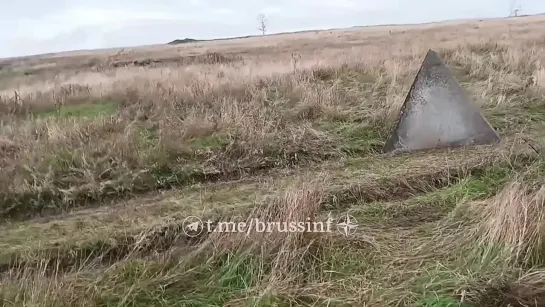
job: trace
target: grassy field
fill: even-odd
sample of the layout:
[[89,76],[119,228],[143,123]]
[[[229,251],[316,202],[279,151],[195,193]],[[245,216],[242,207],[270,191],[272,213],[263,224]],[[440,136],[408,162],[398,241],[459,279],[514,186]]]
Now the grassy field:
[[[271,306],[545,306],[545,31],[545,16],[404,26],[370,27],[276,35],[222,41],[83,52],[0,60],[0,301],[3,306]],[[436,49],[464,88],[468,90],[502,139],[501,144],[416,152],[387,157],[380,153],[427,49]],[[189,238],[183,231],[182,220],[191,215],[216,221],[256,218],[272,221],[322,221],[350,214],[360,225],[349,237],[338,232],[214,233]]]

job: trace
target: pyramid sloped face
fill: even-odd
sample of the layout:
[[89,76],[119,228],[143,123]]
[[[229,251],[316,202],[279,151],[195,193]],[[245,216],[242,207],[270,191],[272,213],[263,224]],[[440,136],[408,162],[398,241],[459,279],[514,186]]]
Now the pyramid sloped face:
[[500,139],[498,135],[454,78],[450,70],[441,60],[435,51],[429,50],[416,77],[401,109],[401,114],[393,132],[383,148],[383,152],[400,152],[434,148],[489,144],[498,142]]

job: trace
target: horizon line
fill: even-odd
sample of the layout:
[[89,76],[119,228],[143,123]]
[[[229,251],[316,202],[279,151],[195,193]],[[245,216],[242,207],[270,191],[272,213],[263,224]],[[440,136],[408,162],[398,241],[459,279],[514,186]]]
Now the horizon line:
[[354,25],[350,27],[328,28],[319,28],[304,30],[279,32],[261,35],[260,34],[240,36],[230,37],[219,37],[208,39],[188,38],[175,38],[169,42],[159,43],[144,45],[123,46],[89,49],[81,49],[65,50],[54,52],[42,53],[19,56],[7,57],[4,58],[0,57],[0,61],[7,60],[20,60],[33,57],[45,57],[55,55],[61,55],[64,53],[80,52],[99,51],[104,51],[112,49],[134,48],[167,45],[174,41],[188,39],[195,40],[195,42],[208,42],[222,40],[222,41],[229,40],[252,38],[257,37],[286,35],[319,31],[327,31],[360,28],[402,26],[412,25],[413,26],[445,23],[450,22],[460,22],[479,21],[499,19],[510,19],[530,17],[545,15],[545,13],[538,13],[534,14],[527,14],[516,16],[494,17],[459,19],[448,19],[435,21],[411,23],[389,24]]

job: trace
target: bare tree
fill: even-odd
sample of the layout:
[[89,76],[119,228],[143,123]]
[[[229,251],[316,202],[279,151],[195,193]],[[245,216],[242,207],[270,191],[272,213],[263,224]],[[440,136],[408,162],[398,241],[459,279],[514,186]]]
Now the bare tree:
[[265,34],[267,30],[267,20],[265,15],[261,13],[260,13],[257,18],[259,25],[257,29],[263,34],[261,35],[265,35]]
[[521,11],[521,6],[519,5],[517,5],[516,0],[511,0],[510,3],[510,12],[509,17],[517,17],[519,13],[520,9]]

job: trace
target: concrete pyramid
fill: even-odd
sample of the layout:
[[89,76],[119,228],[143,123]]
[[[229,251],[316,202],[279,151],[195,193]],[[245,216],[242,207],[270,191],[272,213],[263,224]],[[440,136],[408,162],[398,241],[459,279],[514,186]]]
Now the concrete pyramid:
[[400,112],[399,118],[392,134],[383,147],[383,152],[388,153],[402,152],[425,149],[488,144],[499,142],[499,136],[473,103],[465,92],[454,78],[450,70],[442,61],[435,51],[429,50],[409,91]]

